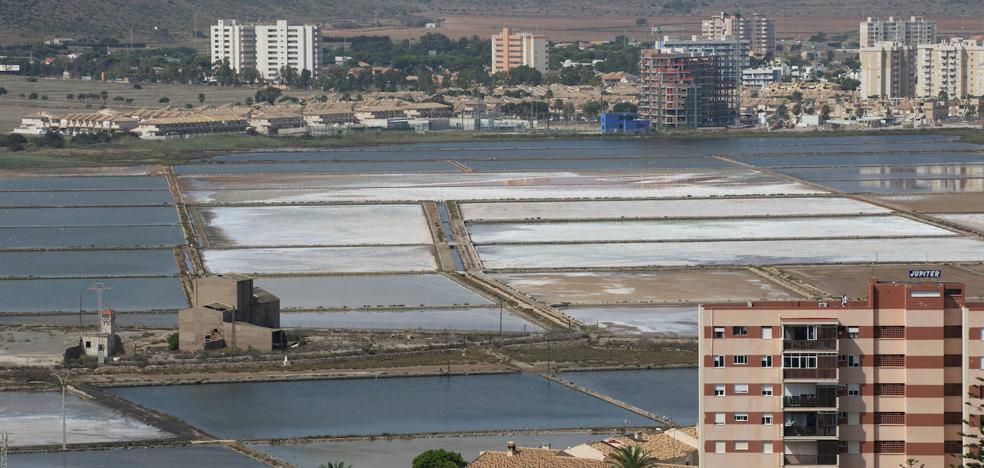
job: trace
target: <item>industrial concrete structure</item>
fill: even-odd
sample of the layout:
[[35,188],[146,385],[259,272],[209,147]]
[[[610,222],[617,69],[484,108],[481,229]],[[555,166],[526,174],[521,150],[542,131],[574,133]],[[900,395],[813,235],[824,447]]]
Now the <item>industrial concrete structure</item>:
[[508,28],[503,28],[501,32],[492,35],[491,73],[507,72],[515,67],[526,66],[542,73],[546,73],[548,62],[548,44],[546,36],[525,32],[513,32]]
[[210,56],[213,64],[227,61],[232,69],[238,72],[249,68],[256,69],[264,80],[277,81],[281,79],[281,67],[291,67],[299,74],[308,69],[314,79],[320,75],[321,63],[321,35],[319,26],[291,24],[281,19],[273,24],[241,24],[234,20],[220,20],[210,28]]
[[863,47],[860,52],[860,63],[861,63],[859,92],[862,99],[875,98],[905,98],[914,96],[916,79],[915,54],[915,48],[896,42],[885,42],[877,43],[870,47]]
[[733,14],[723,13],[712,17],[701,22],[701,34],[705,39],[722,40],[734,40],[747,41],[749,45],[749,53],[763,57],[774,55],[776,50],[776,36],[775,23],[773,19],[758,15],[744,16],[739,13]]
[[286,337],[280,326],[280,299],[259,287],[253,287],[253,278],[234,274],[197,277],[193,284],[192,307],[179,311],[179,349],[183,352],[196,352],[205,349],[218,349],[227,347],[244,350],[249,349],[266,352],[286,346]]
[[[834,466],[847,467],[904,466],[907,458],[917,458],[920,464],[936,467],[958,462],[966,440],[959,434],[975,432],[961,421],[979,424],[970,407],[981,403],[978,377],[984,375],[984,304],[965,303],[963,283],[937,282],[882,282],[872,279],[866,300],[748,302],[744,304],[707,304],[699,307],[700,464],[706,466],[752,467],[805,466]],[[909,277],[939,277],[939,272],[916,270]]]
[[918,16],[912,16],[908,20],[891,16],[886,20],[869,17],[864,21],[860,23],[860,48],[872,47],[881,42],[896,42],[906,46],[915,46],[920,44],[935,43],[937,36],[937,25],[935,21],[930,21]]
[[916,71],[915,96],[925,98],[936,98],[942,93],[952,98],[984,95],[984,42],[978,39],[970,40],[958,38],[934,44],[922,44],[917,46],[915,63]]

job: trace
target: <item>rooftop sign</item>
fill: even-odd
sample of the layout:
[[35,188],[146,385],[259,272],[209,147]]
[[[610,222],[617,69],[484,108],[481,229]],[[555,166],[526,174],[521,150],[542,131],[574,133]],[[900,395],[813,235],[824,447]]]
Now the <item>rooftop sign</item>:
[[939,279],[941,276],[941,270],[930,270],[917,269],[913,270],[908,270],[908,277],[911,279]]

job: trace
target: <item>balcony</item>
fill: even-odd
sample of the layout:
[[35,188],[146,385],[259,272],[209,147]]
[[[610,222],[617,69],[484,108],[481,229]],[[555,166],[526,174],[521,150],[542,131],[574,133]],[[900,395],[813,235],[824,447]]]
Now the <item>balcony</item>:
[[823,426],[797,426],[785,426],[783,435],[786,437],[805,437],[809,438],[818,437],[838,437],[838,427],[835,425],[831,426],[827,425]]
[[836,380],[838,377],[836,368],[787,368],[783,370],[783,378],[787,380]]
[[816,339],[812,340],[808,339],[785,339],[783,342],[783,349],[788,350],[833,351],[837,350],[837,339]]
[[783,402],[783,408],[837,408],[837,399],[836,394],[833,395],[822,395],[818,397],[817,395],[805,395],[785,396]]
[[838,465],[838,457],[836,454],[816,455],[807,455],[785,454],[784,457],[784,466],[806,466],[829,465]]

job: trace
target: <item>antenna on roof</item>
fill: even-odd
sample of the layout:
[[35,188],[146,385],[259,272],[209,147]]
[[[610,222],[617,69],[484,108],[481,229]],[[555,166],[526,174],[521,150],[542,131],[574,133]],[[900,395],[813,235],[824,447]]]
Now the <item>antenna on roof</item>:
[[98,281],[88,288],[88,290],[95,291],[97,296],[97,306],[99,311],[103,311],[103,298],[104,292],[112,288],[99,281]]

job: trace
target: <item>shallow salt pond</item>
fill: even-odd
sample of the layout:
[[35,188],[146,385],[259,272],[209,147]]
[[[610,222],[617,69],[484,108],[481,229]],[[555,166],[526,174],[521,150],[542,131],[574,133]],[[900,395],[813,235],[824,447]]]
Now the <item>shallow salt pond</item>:
[[433,274],[417,275],[386,275],[256,278],[254,283],[281,298],[281,306],[286,309],[311,309],[333,307],[348,307],[352,308],[382,306],[415,306],[491,304],[490,300],[441,275]]
[[507,311],[502,311],[500,323],[500,312],[498,308],[450,308],[443,309],[383,310],[362,310],[338,312],[283,312],[281,318],[281,326],[287,328],[362,329],[395,330],[417,330],[436,331],[440,330],[498,332],[501,322],[502,332],[540,333],[543,329]]
[[437,266],[431,247],[425,246],[383,246],[381,247],[332,247],[231,249],[224,250],[212,249],[203,251],[204,261],[210,272],[220,274],[227,273],[262,274],[310,273],[420,272],[436,270]]

